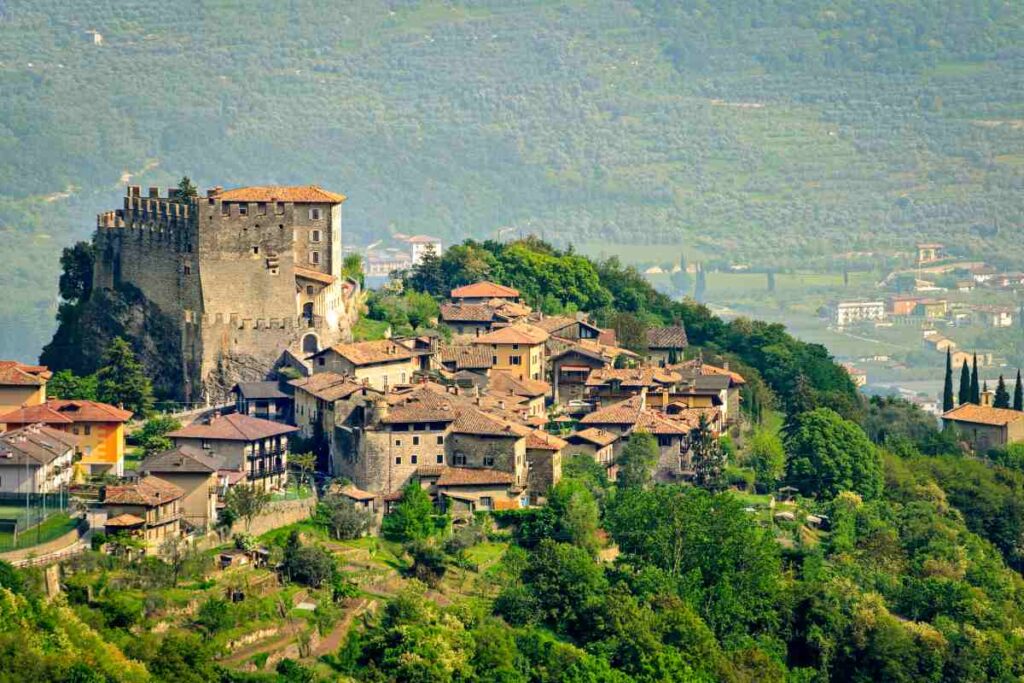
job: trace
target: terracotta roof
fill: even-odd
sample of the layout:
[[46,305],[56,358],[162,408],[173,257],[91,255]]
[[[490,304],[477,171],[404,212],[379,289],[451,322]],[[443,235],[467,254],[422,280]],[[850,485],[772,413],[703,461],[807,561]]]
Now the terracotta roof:
[[328,203],[334,204],[345,202],[346,196],[325,190],[313,184],[305,186],[250,186],[221,191],[217,197],[223,201],[256,202]]
[[72,400],[52,399],[42,405],[25,407],[0,416],[0,424],[69,424],[85,422],[114,422],[123,423],[131,419],[133,413],[107,404],[86,400]]
[[109,527],[131,527],[141,525],[145,523],[145,520],[135,515],[124,513],[107,519],[104,526]]
[[658,386],[673,385],[681,381],[682,377],[679,373],[663,368],[646,366],[639,368],[597,368],[591,371],[586,381],[588,387],[600,386],[616,382],[620,383],[624,387],[630,387],[639,388],[646,387],[650,388]]
[[514,481],[512,474],[498,470],[487,468],[474,468],[446,467],[436,482],[436,486],[464,486],[498,484],[512,485]]
[[436,477],[441,475],[447,467],[444,465],[420,465],[417,469],[417,475],[423,477]]
[[513,423],[501,419],[474,408],[460,410],[452,426],[452,432],[484,436],[510,437],[520,438],[522,436],[514,431]]
[[0,465],[46,465],[74,449],[76,440],[71,434],[42,425],[30,425],[16,430],[0,433]]
[[322,400],[330,402],[346,399],[358,391],[364,389],[378,393],[379,391],[362,384],[351,377],[331,372],[323,372],[311,375],[311,376],[289,381],[290,385],[301,389]]
[[1024,412],[1017,411],[1010,409],[989,407],[965,403],[943,414],[943,419],[995,426],[1004,426],[1024,418]]
[[143,460],[138,467],[139,472],[145,474],[153,473],[157,474],[180,473],[216,473],[222,465],[221,458],[217,457],[202,449],[184,445],[151,455]]
[[519,379],[505,371],[495,370],[491,373],[487,387],[488,393],[505,393],[521,397],[534,398],[547,395],[551,387],[547,382],[528,378]]
[[437,360],[444,365],[454,365],[454,370],[473,369],[486,369],[492,367],[492,355],[488,349],[482,346],[467,344],[458,345],[450,344],[439,344],[437,351]]
[[323,283],[324,284],[333,284],[336,280],[335,276],[299,266],[294,266],[294,272],[295,276]]
[[361,366],[400,361],[407,361],[418,356],[408,349],[390,340],[376,340],[372,341],[358,342],[333,346],[323,350],[313,356],[320,356],[332,350],[356,366]]
[[387,424],[397,424],[415,422],[453,422],[457,416],[457,412],[453,397],[444,394],[440,394],[426,387],[419,387],[411,392],[403,394],[397,398],[395,394],[388,396],[389,402],[395,402],[388,410],[388,415],[380,420]]
[[453,289],[450,294],[452,299],[465,298],[518,298],[520,294],[516,289],[487,281],[483,281]]
[[649,348],[658,349],[667,349],[671,348],[680,349],[687,346],[687,336],[684,327],[679,325],[667,327],[655,328],[647,330],[647,344]]
[[717,376],[721,375],[728,376],[733,384],[746,384],[745,380],[742,375],[728,369],[708,364],[699,359],[695,359],[669,366],[669,369],[678,372],[685,378],[690,378],[698,376]]
[[184,490],[155,476],[148,476],[134,484],[105,486],[102,501],[105,504],[118,505],[141,505],[150,507],[180,498],[184,495]]
[[0,361],[0,386],[42,386],[53,374],[44,366],[30,366],[14,361]]
[[607,424],[612,425],[627,426],[631,429],[637,429],[655,434],[687,434],[690,430],[687,426],[646,407],[645,397],[638,395],[587,414],[580,420],[580,424],[593,425]]
[[568,442],[556,436],[550,434],[540,429],[537,429],[530,432],[527,436],[527,440],[526,445],[527,449],[540,450],[557,451],[561,450],[567,446]]
[[349,485],[341,488],[338,492],[339,494],[352,499],[360,501],[374,500],[378,497],[377,494],[371,493],[358,488],[353,485]]
[[591,427],[576,432],[568,436],[568,442],[571,443],[575,440],[582,440],[600,446],[606,446],[614,442],[619,439],[619,435],[609,431],[597,428]]
[[495,317],[495,309],[486,304],[476,304],[442,303],[440,306],[440,319],[446,322],[479,322],[488,323],[493,321]]
[[531,324],[553,334],[560,330],[564,329],[573,325],[578,324],[595,329],[597,328],[584,320],[578,320],[577,318],[569,316],[546,316],[536,320],[530,320]]
[[295,432],[299,428],[242,414],[232,413],[214,417],[207,423],[195,423],[168,433],[167,438],[187,438],[238,441],[253,441],[274,436]]
[[494,310],[495,316],[509,322],[526,316],[530,314],[532,310],[528,305],[499,298],[492,298],[486,303]]
[[549,337],[547,332],[531,325],[525,324],[514,324],[507,327],[497,329],[473,339],[473,344],[521,344],[534,345],[544,343]]

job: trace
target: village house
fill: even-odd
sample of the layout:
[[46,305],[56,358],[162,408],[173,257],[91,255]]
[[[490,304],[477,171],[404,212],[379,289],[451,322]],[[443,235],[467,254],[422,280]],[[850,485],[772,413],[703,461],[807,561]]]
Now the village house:
[[346,485],[337,489],[336,493],[352,502],[352,506],[374,515],[382,509],[379,503],[380,499],[380,495],[362,490],[352,485]]
[[[699,393],[691,393],[690,397],[717,391],[720,399],[724,399],[720,408],[723,420],[727,423],[735,423],[740,417],[741,391],[746,382],[742,375],[729,369],[727,362],[721,367],[705,363],[701,357],[669,368],[680,374],[684,381],[692,381],[694,390]],[[682,399],[689,407],[715,407],[719,403],[711,396],[707,401]],[[701,379],[707,377],[725,377],[728,381]]]
[[579,402],[587,399],[587,379],[593,370],[613,367],[616,358],[624,356],[632,361],[638,360],[639,356],[631,351],[597,341],[585,339],[572,341],[552,336],[545,345],[550,362],[550,371],[553,401],[557,404],[567,405],[571,402]]
[[414,265],[420,264],[428,253],[438,257],[442,256],[443,250],[443,244],[440,238],[427,235],[412,235],[401,240],[410,247],[412,263]]
[[492,360],[492,370],[505,370],[516,378],[523,379],[541,380],[546,374],[546,364],[545,343],[549,336],[545,331],[527,324],[517,324],[498,329],[474,339],[473,343],[490,349]]
[[144,544],[144,553],[148,555],[158,555],[161,544],[169,537],[179,537],[181,533],[181,503],[184,493],[179,487],[150,475],[134,483],[119,485],[109,485],[101,489],[101,502],[106,515],[104,530],[108,536],[122,534],[141,540]]
[[528,482],[527,487],[531,504],[539,504],[547,495],[551,487],[561,480],[562,466],[565,450],[568,444],[565,440],[539,429],[528,431],[526,442],[526,457],[528,468]]
[[378,340],[337,345],[323,350],[311,356],[315,373],[328,372],[352,377],[359,381],[366,380],[371,387],[384,391],[389,387],[408,383],[412,381],[414,373],[419,369],[421,353],[412,351],[391,340]]
[[277,381],[238,382],[231,390],[236,402],[236,412],[263,419],[280,422],[287,424],[293,421],[293,396]]
[[151,475],[181,489],[183,496],[180,506],[184,523],[194,528],[211,528],[216,524],[218,495],[222,490],[220,472],[222,462],[220,458],[209,451],[191,446],[181,445],[166,451],[150,455],[139,464],[138,473],[144,477]]
[[499,322],[504,322],[498,317],[495,309],[486,304],[466,304],[445,302],[440,305],[439,319],[451,332],[455,340],[477,337],[488,332]]
[[520,292],[513,288],[487,281],[483,281],[455,288],[450,293],[450,300],[457,303],[466,304],[486,304],[495,299],[512,303],[520,303]]
[[886,316],[885,303],[881,301],[852,301],[840,302],[836,301],[829,304],[828,309],[831,323],[837,327],[842,327],[864,321],[879,321],[884,320]]
[[546,416],[545,400],[551,389],[550,385],[543,380],[521,379],[505,370],[496,370],[491,373],[486,387],[487,395],[493,398],[509,397],[524,400],[528,417],[542,417]]
[[681,361],[688,342],[684,327],[681,324],[667,327],[651,328],[646,331],[647,356],[650,361],[661,366]]
[[921,265],[934,263],[945,258],[945,245],[937,243],[922,243],[917,245],[918,260],[918,264]]
[[962,350],[954,350],[951,354],[951,364],[954,369],[959,369],[966,362],[968,366],[973,366],[976,357],[978,367],[989,367],[993,365],[995,361],[994,356],[991,352],[970,352]]
[[565,451],[568,455],[581,454],[591,457],[598,463],[605,467],[609,480],[615,481],[617,472],[617,467],[615,461],[616,444],[620,438],[619,434],[609,431],[594,427],[589,427],[569,434],[565,440],[568,444]]
[[31,424],[43,424],[55,429],[67,432],[76,437],[77,450],[81,457],[78,465],[85,475],[94,476],[105,474],[123,476],[125,436],[124,426],[132,417],[132,412],[94,401],[52,399],[43,404],[22,408],[0,416],[0,424],[4,424],[8,429]]
[[475,469],[460,467],[445,467],[434,483],[433,490],[440,509],[456,518],[470,518],[474,512],[511,509],[520,508],[520,502],[514,494],[514,477],[507,472],[490,469]]
[[66,432],[51,428],[44,425],[34,424],[0,434],[0,494],[42,494],[58,492],[66,488],[71,483],[72,467],[76,441],[74,437]]
[[1012,308],[1000,306],[978,306],[973,309],[975,318],[978,322],[986,327],[993,328],[1008,328],[1014,326],[1014,311]]
[[472,344],[450,344],[440,343],[433,358],[434,368],[447,378],[466,388],[474,386],[480,388],[486,387],[492,365],[492,356],[488,348]]
[[268,491],[283,488],[287,482],[288,436],[298,430],[294,427],[245,415],[230,414],[226,415],[215,415],[206,421],[192,424],[166,434],[176,447],[186,446],[205,451],[221,460],[220,469],[231,485],[243,481]]
[[586,379],[587,399],[599,407],[603,407],[620,402],[643,391],[652,392],[667,392],[672,395],[682,388],[683,379],[681,374],[666,367],[643,366],[636,368],[616,368],[606,367],[592,370]]
[[996,408],[991,405],[991,396],[983,396],[983,405],[965,403],[943,414],[942,419],[945,425],[955,427],[962,438],[967,441],[975,452],[982,454],[992,448],[1000,448],[1012,443],[1024,441],[1024,412],[1001,408]]
[[372,388],[366,383],[358,382],[347,376],[326,372],[292,381],[295,403],[295,422],[303,439],[312,440],[314,450],[318,457],[318,470],[339,476],[338,464],[331,454],[337,452],[339,447],[336,442],[339,427],[344,428],[352,422],[352,415],[355,410],[359,414],[354,422],[362,422],[361,414],[369,396],[382,396],[381,391]]
[[[53,374],[44,366],[25,365],[15,361],[0,361],[0,416],[23,407],[37,406],[46,402],[46,382]],[[0,430],[4,427],[0,423]]]
[[932,351],[946,354],[947,350],[953,351],[957,349],[957,343],[934,330],[925,330],[923,333],[923,341],[925,348]]
[[551,336],[570,341],[589,340],[599,340],[602,330],[586,320],[582,313],[576,316],[546,316],[542,315],[534,316],[529,319],[530,324],[543,330]]

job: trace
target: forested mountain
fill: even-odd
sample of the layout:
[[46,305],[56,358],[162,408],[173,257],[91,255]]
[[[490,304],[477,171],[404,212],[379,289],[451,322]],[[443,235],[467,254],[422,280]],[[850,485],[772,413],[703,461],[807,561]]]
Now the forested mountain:
[[0,356],[34,357],[53,329],[59,248],[90,233],[96,211],[116,206],[123,181],[167,185],[186,173],[202,185],[315,182],[347,193],[346,230],[356,240],[393,230],[455,236],[491,236],[506,226],[556,241],[684,244],[691,250],[780,263],[841,250],[904,247],[923,237],[1019,257],[1022,211],[1015,199],[1024,183],[1022,79],[1024,4],[997,0],[909,0],[898,3],[714,0],[600,0],[569,2],[353,2],[185,0],[180,2],[5,0],[0,5],[0,240],[5,249],[0,306]]

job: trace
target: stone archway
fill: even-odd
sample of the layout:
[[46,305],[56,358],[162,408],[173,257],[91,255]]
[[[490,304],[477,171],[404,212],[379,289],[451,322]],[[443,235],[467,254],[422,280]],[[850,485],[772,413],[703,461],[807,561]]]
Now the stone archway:
[[311,354],[315,353],[320,350],[319,340],[316,334],[308,333],[302,339],[302,349],[304,353]]

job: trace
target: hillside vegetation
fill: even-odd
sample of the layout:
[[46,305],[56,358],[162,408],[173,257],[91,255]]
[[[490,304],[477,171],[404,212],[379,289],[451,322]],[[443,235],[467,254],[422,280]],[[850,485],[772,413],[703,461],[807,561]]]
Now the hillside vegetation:
[[[973,249],[1020,257],[1021,207],[1012,200],[1024,184],[1022,79],[1024,4],[998,1],[911,0],[872,7],[860,2],[613,0],[567,2],[354,2],[189,0],[163,5],[132,0],[68,3],[55,0],[6,0],[0,7],[0,239],[6,248],[0,311],[0,355],[32,359],[52,331],[59,248],[90,233],[96,211],[116,205],[123,181],[166,185],[187,173],[201,184],[317,182],[347,193],[346,228],[351,239],[367,240],[391,229],[457,238],[532,231],[555,241],[676,244],[698,253],[759,261],[790,262],[850,249],[905,248],[918,238],[940,239]],[[104,44],[94,45],[89,30],[100,31]]]

